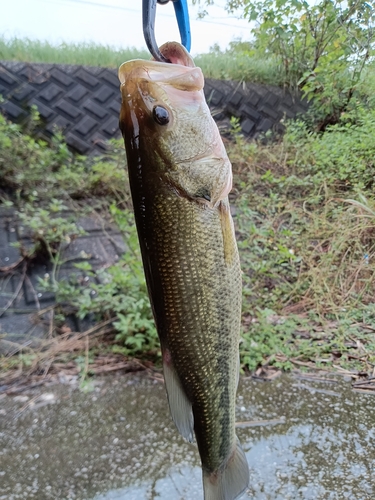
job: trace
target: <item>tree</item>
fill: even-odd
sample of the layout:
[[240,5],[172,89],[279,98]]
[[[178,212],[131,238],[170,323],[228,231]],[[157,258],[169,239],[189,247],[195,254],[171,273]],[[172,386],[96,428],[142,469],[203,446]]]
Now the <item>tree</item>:
[[361,77],[365,68],[374,61],[375,33],[375,1],[353,0],[228,0],[227,9],[231,12],[240,10],[244,18],[257,23],[252,32],[255,38],[255,47],[266,56],[273,55],[279,61],[286,85],[302,90],[308,98],[313,100],[313,105],[320,129],[324,129],[326,125],[338,121],[342,112],[348,110],[360,92]]

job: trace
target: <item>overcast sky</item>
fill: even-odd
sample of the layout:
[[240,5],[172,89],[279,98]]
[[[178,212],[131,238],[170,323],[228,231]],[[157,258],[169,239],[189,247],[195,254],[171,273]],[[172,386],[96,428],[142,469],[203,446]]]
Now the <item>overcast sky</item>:
[[[123,47],[133,46],[139,48],[145,48],[142,31],[141,0],[7,0],[2,3],[0,22],[0,33],[7,38],[14,36],[25,37],[57,43],[62,41],[73,42],[92,41],[101,44]],[[224,10],[225,0],[215,0],[217,6],[208,8],[210,16],[202,20],[196,20],[198,8],[192,6],[189,0],[192,38],[192,54],[205,52],[216,42],[224,49],[233,39],[240,38],[247,40],[251,37],[248,22],[231,16]],[[172,2],[157,7],[156,32],[158,45],[170,40],[180,40]]]

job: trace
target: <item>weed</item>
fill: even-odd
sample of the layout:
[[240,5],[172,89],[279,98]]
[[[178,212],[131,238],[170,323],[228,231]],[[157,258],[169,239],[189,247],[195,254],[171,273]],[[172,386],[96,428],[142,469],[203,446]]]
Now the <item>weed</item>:
[[94,273],[89,262],[85,261],[74,266],[83,272],[83,281],[76,274],[68,280],[62,280],[57,283],[52,281],[40,280],[40,287],[45,291],[51,291],[55,293],[57,303],[74,310],[77,316],[82,319],[89,315],[95,315],[98,321],[104,318],[113,318],[113,324],[116,330],[116,340],[125,347],[124,352],[132,356],[148,352],[158,356],[159,349],[158,339],[149,301],[141,260],[136,231],[132,215],[128,210],[120,210],[115,205],[111,205],[110,209],[123,234],[127,247],[127,251],[118,262],[107,269],[100,269]]
[[300,121],[289,124],[285,138],[288,151],[291,156],[289,163],[299,170],[300,174],[310,175],[314,177],[314,183],[320,183],[324,182],[338,190],[346,192],[350,190],[360,191],[370,189],[373,185],[375,174],[375,150],[372,132],[375,126],[375,110],[368,110],[358,106],[355,112],[343,115],[342,120],[339,124],[328,127],[324,134],[311,133],[306,124]]
[[[71,214],[69,217],[62,217],[63,212],[68,210],[68,207],[60,200],[52,198],[51,202],[44,208],[39,207],[34,204],[25,203],[18,213],[20,221],[26,225],[28,232],[30,230],[36,246],[32,249],[31,254],[40,250],[42,244],[47,251],[52,262],[57,262],[63,246],[68,244],[79,235],[83,235],[84,231],[74,222],[75,216]],[[21,225],[21,231],[24,229]]]

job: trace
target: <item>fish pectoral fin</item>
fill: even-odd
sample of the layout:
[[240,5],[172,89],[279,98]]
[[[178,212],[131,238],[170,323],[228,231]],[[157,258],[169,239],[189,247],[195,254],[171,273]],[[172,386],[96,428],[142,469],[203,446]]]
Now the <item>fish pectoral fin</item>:
[[235,241],[235,234],[233,222],[230,211],[230,208],[228,200],[222,200],[219,206],[220,218],[223,238],[223,242],[225,261],[228,265],[232,265],[236,262],[237,248]]
[[211,473],[203,470],[204,500],[234,500],[241,497],[249,485],[249,469],[246,457],[242,448],[238,440],[237,441],[236,448],[226,464],[219,470]]
[[190,442],[194,442],[194,420],[191,403],[188,399],[183,389],[177,374],[171,361],[165,361],[164,358],[163,366],[164,376],[170,410],[172,418],[180,434]]
[[221,200],[225,200],[228,196],[232,188],[232,181],[233,183],[231,167],[218,185],[216,186],[211,195],[211,202],[213,206],[217,206],[217,205]]

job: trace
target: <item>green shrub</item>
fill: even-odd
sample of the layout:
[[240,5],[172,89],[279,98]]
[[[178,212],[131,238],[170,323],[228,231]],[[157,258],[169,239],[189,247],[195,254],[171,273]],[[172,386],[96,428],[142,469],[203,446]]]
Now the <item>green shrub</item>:
[[58,130],[49,143],[44,140],[37,139],[31,135],[33,131],[37,131],[40,124],[37,109],[33,107],[31,120],[26,131],[16,124],[10,123],[0,113],[0,171],[1,187],[14,201],[22,199],[31,201],[35,200],[48,201],[52,197],[66,199],[88,197],[94,195],[116,194],[118,198],[122,192],[127,193],[128,180],[123,166],[125,161],[122,148],[119,147],[119,141],[112,141],[112,148],[106,156],[88,158],[84,156],[76,155],[69,150],[62,135]]
[[[375,32],[375,5],[373,1],[357,0],[350,2],[343,0],[318,0],[314,2],[303,0],[227,0],[228,11],[240,9],[247,20],[257,22],[251,31],[255,37],[254,46],[260,54],[273,58],[280,65],[284,82],[291,87],[301,89],[313,105],[315,122],[318,129],[323,130],[330,124],[339,123],[341,112],[350,110],[353,102],[360,96],[359,88],[367,67],[374,61]],[[363,89],[368,96],[371,92],[367,90]]]
[[375,176],[375,109],[366,109],[359,107],[355,112],[344,114],[338,124],[327,127],[325,133],[312,133],[303,121],[290,122],[284,140],[289,150],[292,154],[291,165],[298,168],[307,175],[316,175],[320,181],[330,185],[334,185],[341,190],[355,190],[359,191],[373,188]]

